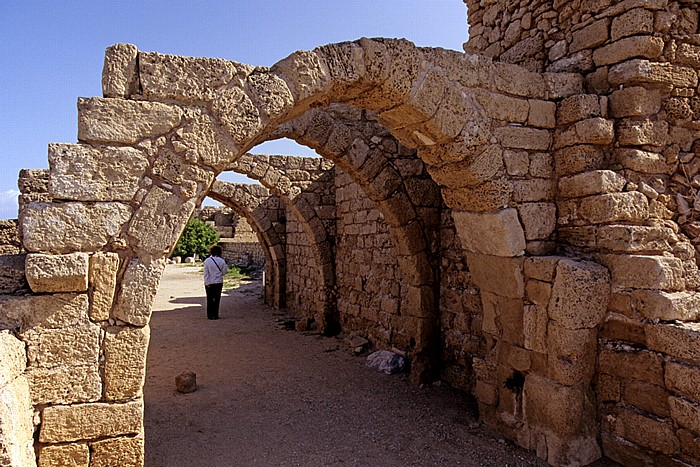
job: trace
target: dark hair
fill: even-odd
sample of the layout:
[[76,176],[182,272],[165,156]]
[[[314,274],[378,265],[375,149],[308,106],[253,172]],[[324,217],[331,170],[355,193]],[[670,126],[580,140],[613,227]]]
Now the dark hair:
[[212,245],[210,248],[210,254],[213,256],[221,256],[223,252],[222,249],[222,247],[220,245],[216,244],[217,245]]

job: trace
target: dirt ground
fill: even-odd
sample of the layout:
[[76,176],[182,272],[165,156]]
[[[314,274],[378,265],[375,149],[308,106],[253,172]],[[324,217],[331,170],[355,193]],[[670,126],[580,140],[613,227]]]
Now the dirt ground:
[[[168,265],[161,283],[154,308],[145,390],[146,465],[150,467],[207,466],[458,466],[542,466],[547,464],[492,433],[476,420],[470,399],[444,385],[421,387],[409,383],[404,375],[390,376],[365,368],[365,356],[353,356],[342,340],[288,331],[277,322],[286,316],[261,304],[259,282],[248,283],[235,290],[224,291],[219,321],[207,320],[200,267]],[[198,390],[187,395],[175,392],[175,375],[189,371],[197,373]]]

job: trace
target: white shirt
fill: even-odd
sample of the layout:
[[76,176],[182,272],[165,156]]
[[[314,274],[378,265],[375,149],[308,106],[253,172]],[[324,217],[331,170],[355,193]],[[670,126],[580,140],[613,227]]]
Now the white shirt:
[[211,256],[204,260],[204,284],[207,285],[223,283],[224,281],[224,275],[227,271],[227,265],[224,259],[219,257]]

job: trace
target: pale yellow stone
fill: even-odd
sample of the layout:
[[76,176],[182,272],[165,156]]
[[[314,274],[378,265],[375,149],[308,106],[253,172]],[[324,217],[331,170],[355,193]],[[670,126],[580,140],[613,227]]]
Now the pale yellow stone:
[[127,98],[138,91],[138,84],[139,76],[137,59],[139,53],[136,45],[120,43],[107,47],[105,54],[104,64],[102,72],[102,89],[104,97],[112,97]]
[[67,404],[99,401],[102,396],[102,386],[100,368],[98,362],[94,360],[86,365],[81,362],[72,362],[68,361],[50,368],[30,366],[27,370],[26,375],[33,403],[38,404]]
[[567,329],[576,329],[595,328],[602,320],[605,314],[610,294],[610,274],[606,268],[594,262],[563,259],[558,262],[548,309],[550,319],[556,320],[560,325]]
[[700,360],[700,324],[696,323],[659,323],[655,324],[646,324],[644,327],[647,338],[648,346],[650,350],[662,352],[675,358],[696,362]]
[[466,251],[499,256],[519,256],[525,249],[525,238],[523,228],[519,221],[516,209],[509,208],[493,213],[476,213],[460,211],[454,211],[452,215],[463,247]]
[[622,117],[652,115],[658,113],[661,107],[661,100],[659,92],[655,90],[649,90],[640,86],[633,86],[614,91],[610,97],[610,112],[613,117]]
[[700,400],[700,368],[671,361],[667,361],[665,369],[665,382],[668,389],[696,401]]
[[691,68],[683,67],[667,63],[657,62],[641,59],[635,59],[612,66],[610,70],[608,76],[609,83],[615,86],[622,84],[626,86],[641,84],[661,84],[672,85],[679,88],[690,87],[696,87],[698,83],[698,74]]
[[143,401],[138,401],[119,404],[96,403],[67,406],[58,406],[46,407],[42,413],[42,421],[39,438],[40,442],[53,443],[95,439],[141,433],[143,428],[142,422],[143,416]]
[[57,466],[76,467],[88,467],[90,464],[90,452],[87,443],[69,443],[71,444],[51,445],[46,445],[41,447],[39,451],[39,467],[53,467]]
[[115,253],[96,253],[90,257],[89,269],[90,317],[93,321],[105,321],[109,319],[117,284],[117,274],[119,266],[119,256]]
[[75,326],[80,326],[88,323],[87,316],[88,299],[86,294],[49,294],[47,295],[13,296],[0,297],[0,322],[9,327],[16,328],[22,333],[32,330],[53,329]]
[[609,170],[594,170],[567,177],[560,178],[559,183],[559,195],[565,198],[582,197],[599,194],[621,192],[627,182],[623,176]]
[[98,325],[90,324],[79,327],[52,329],[34,329],[21,334],[27,345],[27,354],[28,368],[38,367],[48,369],[66,366],[85,366],[96,367],[99,357],[99,339],[100,329]]
[[682,261],[674,257],[637,255],[623,255],[601,254],[596,257],[598,261],[607,266],[611,272],[613,286],[623,288],[646,289],[675,290],[683,290],[684,284]]
[[29,254],[26,259],[25,268],[27,280],[33,292],[37,293],[44,292],[83,292],[87,290],[88,261],[88,255],[84,253],[71,253],[73,254],[59,255]]
[[164,261],[153,261],[149,266],[137,259],[133,259],[129,264],[121,282],[121,289],[119,293],[114,311],[114,317],[136,326],[146,326],[150,320],[152,304],[158,287],[164,266]]
[[510,258],[472,253],[467,254],[467,262],[474,281],[481,290],[493,293],[502,297],[508,297],[517,299],[524,297],[523,257]]
[[552,136],[550,132],[546,130],[517,126],[507,126],[494,129],[494,135],[502,146],[507,148],[537,150],[545,150],[549,149],[552,140]]
[[12,335],[9,330],[1,330],[0,335],[0,391],[23,373],[26,367],[26,359],[25,344]]
[[142,436],[134,437],[123,437],[108,439],[91,443],[90,446],[92,453],[90,467],[111,467],[117,465],[121,467],[142,467],[144,464],[144,440]]
[[31,467],[36,465],[35,456],[33,446],[34,442],[33,433],[33,408],[26,379],[21,376],[14,379],[11,383],[0,388],[0,461],[3,465],[12,466]]
[[141,397],[146,374],[146,356],[150,334],[148,326],[141,328],[107,328],[104,344],[104,373],[105,387],[104,394],[106,400],[123,400]]
[[526,240],[532,240],[547,239],[553,232],[556,226],[556,206],[552,203],[526,203],[518,206],[517,210],[520,215]]
[[598,67],[618,63],[628,59],[637,57],[651,59],[659,57],[663,51],[664,43],[663,39],[659,37],[649,36],[634,36],[621,39],[604,47],[595,50],[593,54],[593,60]]

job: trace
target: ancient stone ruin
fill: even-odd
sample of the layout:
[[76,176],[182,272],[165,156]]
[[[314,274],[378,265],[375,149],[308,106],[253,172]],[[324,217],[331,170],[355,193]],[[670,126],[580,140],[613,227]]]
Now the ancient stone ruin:
[[[700,278],[697,261],[700,238],[700,98],[698,92],[700,64],[699,3],[689,0],[467,0],[470,27],[466,53],[418,47],[405,40],[365,39],[297,52],[268,69],[217,59],[161,55],[121,43],[106,50],[102,98],[79,99],[78,143],[49,145],[49,172],[22,171],[19,225],[26,256],[6,255],[0,314],[0,465],[43,465],[141,465],[143,461],[143,387],[151,305],[165,261],[193,210],[209,195],[241,213],[255,230],[266,256],[268,304],[288,308],[320,332],[359,334],[378,348],[398,351],[409,359],[413,381],[443,380],[476,396],[481,421],[553,465],[586,465],[603,455],[627,465],[700,465]],[[252,155],[247,152],[265,140],[287,137],[316,150],[322,159]],[[236,170],[261,181],[262,186],[228,184],[214,180],[223,170]]]

